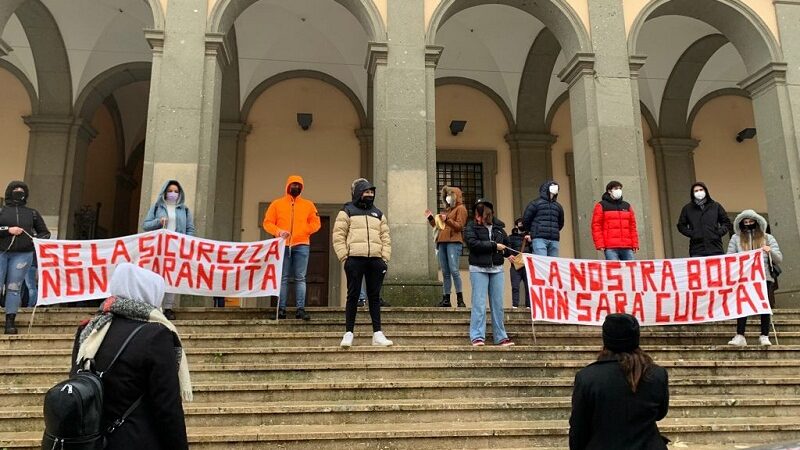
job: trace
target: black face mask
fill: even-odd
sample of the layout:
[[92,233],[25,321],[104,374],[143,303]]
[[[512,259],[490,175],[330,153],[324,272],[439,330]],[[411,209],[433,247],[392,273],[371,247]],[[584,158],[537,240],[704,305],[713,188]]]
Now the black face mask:
[[374,197],[372,196],[366,196],[368,197],[363,197],[361,198],[361,202],[365,209],[371,208],[374,203]]
[[289,195],[293,196],[291,197],[296,197],[300,195],[302,191],[302,188],[298,186],[291,186],[289,189]]
[[749,231],[756,230],[758,227],[757,223],[754,223],[750,224],[743,224],[743,227],[744,229]]
[[15,202],[16,203],[22,203],[26,200],[26,195],[24,191],[13,191],[11,194],[11,200]]

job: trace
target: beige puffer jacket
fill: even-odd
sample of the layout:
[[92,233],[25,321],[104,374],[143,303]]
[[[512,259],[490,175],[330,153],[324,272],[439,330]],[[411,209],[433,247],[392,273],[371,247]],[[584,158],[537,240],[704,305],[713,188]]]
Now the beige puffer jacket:
[[362,257],[379,257],[388,262],[391,256],[391,240],[388,222],[382,212],[372,204],[366,209],[358,201],[365,190],[375,188],[366,180],[358,179],[353,187],[353,201],[346,204],[337,216],[332,233],[333,237],[333,247],[340,262],[351,256]]

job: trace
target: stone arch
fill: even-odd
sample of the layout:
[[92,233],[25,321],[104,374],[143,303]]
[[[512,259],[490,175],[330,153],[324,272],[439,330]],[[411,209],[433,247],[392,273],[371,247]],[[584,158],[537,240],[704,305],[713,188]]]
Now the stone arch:
[[696,117],[705,105],[716,98],[724,96],[736,96],[751,99],[750,94],[745,90],[738,88],[723,88],[709,93],[700,99],[692,108],[691,112],[690,112],[686,121],[686,127],[689,133],[690,133],[693,128]]
[[561,51],[561,47],[556,38],[550,30],[546,28],[541,31],[532,44],[524,66],[519,89],[516,120],[520,130],[542,133],[547,132],[546,124],[547,114],[547,99],[554,66]]
[[434,11],[427,31],[426,38],[429,45],[435,44],[437,31],[447,20],[459,12],[475,6],[487,4],[501,4],[517,8],[532,15],[545,24],[545,28],[550,29],[562,47],[570,55],[580,53],[591,52],[592,47],[588,32],[580,18],[566,0],[553,0],[541,2],[523,2],[516,0],[442,0]]
[[35,88],[33,84],[29,79],[24,72],[8,61],[0,58],[0,68],[5,70],[12,74],[24,87],[28,95],[31,107],[32,114],[38,114],[38,96]]
[[660,128],[653,114],[650,110],[645,103],[640,101],[640,108],[642,116],[650,129],[652,135],[659,135]]
[[680,56],[669,77],[662,98],[659,117],[659,128],[661,137],[689,137],[691,133],[691,128],[687,127],[687,115],[691,98],[697,79],[710,58],[723,46],[729,42],[725,36],[720,34],[712,34],[701,38],[688,47],[686,51]]
[[634,21],[628,36],[629,53],[636,54],[639,37],[647,20],[657,17],[672,15],[691,17],[706,23],[720,31],[736,48],[742,57],[749,73],[752,74],[773,62],[783,61],[781,49],[775,37],[761,18],[743,0],[716,0],[712,2],[698,2],[694,0],[652,0],[639,14]]
[[435,85],[436,87],[448,85],[460,85],[469,87],[479,91],[491,99],[495,103],[502,113],[506,120],[509,132],[513,132],[516,128],[514,117],[510,109],[502,97],[489,87],[479,82],[469,78],[461,77],[443,77],[435,79]]
[[[26,2],[35,0],[3,0],[2,4],[0,4],[0,35],[1,35],[8,21],[18,8]],[[165,21],[164,10],[160,0],[141,0],[149,6],[153,19],[153,27],[156,29],[163,30]]]
[[[386,41],[386,28],[380,13],[372,0],[334,0],[348,10],[359,22],[369,37],[370,41]],[[259,0],[219,0],[213,8],[209,17],[207,29],[209,32],[226,33],[233,25],[239,15]]]
[[361,101],[351,88],[336,78],[323,72],[312,70],[294,70],[277,74],[263,81],[249,93],[242,107],[241,116],[242,121],[246,122],[253,105],[260,95],[271,87],[283,81],[296,78],[307,78],[319,80],[334,87],[344,94],[349,100],[353,106],[359,118],[359,123],[362,128],[368,125],[366,112]]
[[565,91],[558,97],[555,100],[550,107],[547,113],[545,120],[545,130],[549,133],[552,128],[552,124],[555,116],[559,109],[564,103],[569,101],[569,91]]
[[150,62],[132,62],[118,65],[103,72],[90,81],[81,92],[76,101],[74,109],[77,116],[85,120],[90,121],[94,112],[114,91],[126,85],[141,81],[148,81],[151,79],[152,65]]

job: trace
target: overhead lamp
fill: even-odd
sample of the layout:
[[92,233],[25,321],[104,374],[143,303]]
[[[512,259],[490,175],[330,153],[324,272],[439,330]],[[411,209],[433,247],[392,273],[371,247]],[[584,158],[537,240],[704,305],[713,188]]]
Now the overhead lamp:
[[297,113],[297,122],[300,127],[305,131],[309,129],[313,121],[313,113]]
[[751,139],[755,137],[756,135],[756,128],[745,128],[737,134],[736,139],[736,141],[740,143],[747,139]]
[[452,135],[455,136],[464,131],[467,121],[463,120],[452,120],[449,126]]

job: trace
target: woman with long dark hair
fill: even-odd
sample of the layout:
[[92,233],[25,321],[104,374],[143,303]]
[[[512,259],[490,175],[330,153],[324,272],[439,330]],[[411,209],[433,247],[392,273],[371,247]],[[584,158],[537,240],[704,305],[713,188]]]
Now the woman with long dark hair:
[[634,316],[627,314],[611,314],[606,317],[603,327],[603,348],[597,361],[580,370],[575,377],[569,435],[570,450],[605,450],[614,449],[637,450],[665,450],[667,439],[661,436],[656,423],[667,415],[669,400],[668,377],[665,369],[655,364],[650,356],[639,347],[639,323]]

